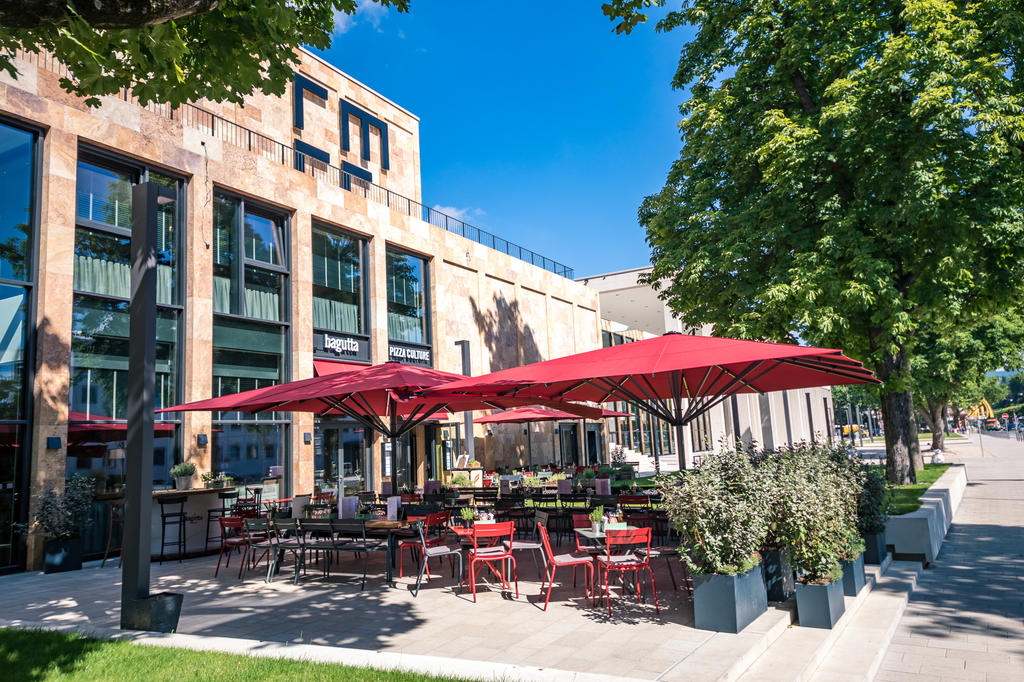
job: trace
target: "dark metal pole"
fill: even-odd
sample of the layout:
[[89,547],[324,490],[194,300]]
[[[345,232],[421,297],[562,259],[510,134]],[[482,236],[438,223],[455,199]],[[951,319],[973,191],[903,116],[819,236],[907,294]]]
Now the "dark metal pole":
[[131,298],[130,302],[126,472],[123,551],[121,628],[126,629],[149,629],[149,618],[139,603],[149,598],[154,421],[156,323],[156,255],[157,233],[156,210],[160,187],[149,182],[136,185],[132,190],[133,210],[130,251],[131,263]]
[[[472,411],[465,411],[463,416],[465,434],[466,452],[470,461],[475,460],[475,441],[473,427],[473,416]],[[461,347],[462,360],[462,373],[467,376],[471,376],[471,361],[469,340],[460,340],[455,342],[455,345]]]

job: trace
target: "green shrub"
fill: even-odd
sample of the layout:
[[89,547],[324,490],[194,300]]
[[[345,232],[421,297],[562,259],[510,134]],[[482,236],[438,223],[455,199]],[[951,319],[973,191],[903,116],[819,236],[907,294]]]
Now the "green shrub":
[[861,535],[879,535],[884,533],[889,518],[892,501],[892,488],[886,478],[884,468],[868,468],[863,474],[863,481],[858,500],[857,514],[858,518],[858,530]]
[[580,478],[587,481],[591,481],[596,478],[597,473],[592,469],[585,469],[580,473]]
[[602,465],[599,469],[597,473],[597,478],[612,478],[614,471],[612,467],[607,465]]
[[[76,537],[92,525],[92,505],[95,494],[95,480],[77,473],[66,480],[63,492],[59,492],[53,487],[47,488],[38,495],[36,514],[31,532],[50,539]],[[19,528],[25,527],[19,524]]]
[[777,542],[788,549],[792,563],[801,572],[803,582],[825,584],[842,577],[839,561],[851,552],[857,541],[857,505],[862,479],[859,467],[853,466],[845,447],[819,443],[815,444],[801,443],[789,448],[781,449],[765,459],[762,467],[770,490],[772,534]]
[[619,472],[620,476],[625,479],[628,478],[632,478],[635,474],[635,468],[629,463],[621,465]]
[[680,477],[665,477],[663,489],[663,504],[674,527],[680,532],[682,541],[681,554],[693,573],[743,574],[759,563],[758,553],[768,532],[769,498],[764,479],[764,471],[754,467],[745,453],[723,451],[707,457],[702,465]]
[[169,474],[172,478],[185,477],[194,475],[196,468],[194,464],[190,462],[181,462],[171,467]]
[[589,519],[593,522],[600,522],[603,517],[604,513],[604,507],[599,505],[592,510],[589,514]]
[[471,485],[471,481],[468,475],[464,473],[458,473],[452,477],[450,482],[452,486],[457,487],[468,487]]

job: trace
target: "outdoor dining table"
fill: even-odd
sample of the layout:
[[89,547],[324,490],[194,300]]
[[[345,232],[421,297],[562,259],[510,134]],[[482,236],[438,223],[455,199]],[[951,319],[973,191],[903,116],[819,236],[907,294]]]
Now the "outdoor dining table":
[[395,552],[394,531],[408,528],[411,524],[409,521],[403,520],[371,519],[366,521],[365,527],[368,534],[378,535],[382,533],[386,533],[388,549],[388,558],[386,564],[386,582],[390,585],[393,581],[393,566],[395,562]]

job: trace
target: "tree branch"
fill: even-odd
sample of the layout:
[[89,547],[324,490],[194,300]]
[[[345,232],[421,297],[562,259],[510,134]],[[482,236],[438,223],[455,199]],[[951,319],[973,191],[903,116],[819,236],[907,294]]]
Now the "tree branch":
[[0,0],[0,24],[9,29],[32,29],[67,25],[73,12],[95,28],[106,29],[140,28],[211,11],[219,5],[219,0],[77,0]]

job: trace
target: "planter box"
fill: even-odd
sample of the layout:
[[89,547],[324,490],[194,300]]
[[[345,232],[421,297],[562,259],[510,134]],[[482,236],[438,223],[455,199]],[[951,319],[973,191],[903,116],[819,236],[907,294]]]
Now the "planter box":
[[796,594],[799,626],[829,629],[833,628],[845,611],[845,606],[842,581],[835,581],[826,585],[820,585],[796,583]]
[[893,547],[894,554],[920,557],[925,565],[932,563],[941,549],[947,531],[963,497],[967,483],[966,469],[964,465],[952,465],[921,497],[921,506],[916,512],[890,517],[886,530],[886,542]]
[[695,628],[737,634],[767,610],[767,599],[761,564],[744,574],[738,575],[727,575],[709,574],[694,576],[694,590],[693,595]]
[[863,552],[855,560],[851,561],[841,560],[843,592],[845,596],[856,597],[864,586],[866,581],[865,574],[865,560]]
[[76,570],[80,570],[82,566],[83,542],[79,536],[71,538],[63,538],[49,539],[44,542],[44,573],[55,573]]
[[764,578],[768,602],[782,602],[795,597],[795,579],[794,570],[789,560],[788,552],[781,550],[762,551],[763,560]]
[[887,555],[886,538],[885,532],[878,534],[864,535],[865,546],[866,548],[863,556],[865,564],[877,565],[881,565]]

